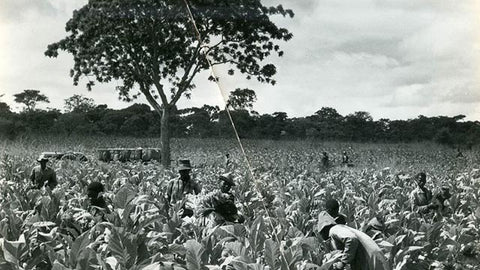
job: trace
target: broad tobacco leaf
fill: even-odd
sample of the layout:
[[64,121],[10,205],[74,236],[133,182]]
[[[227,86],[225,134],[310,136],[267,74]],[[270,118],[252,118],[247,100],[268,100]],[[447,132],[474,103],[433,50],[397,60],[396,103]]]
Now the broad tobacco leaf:
[[201,259],[204,249],[202,245],[196,241],[194,240],[188,240],[184,245],[186,249],[186,257],[187,269],[190,270],[195,270],[204,269]]
[[278,269],[279,264],[280,252],[278,244],[271,239],[267,239],[265,242],[265,249],[264,254],[265,262],[269,265],[271,269]]
[[4,260],[18,266],[19,264],[20,258],[23,254],[24,252],[28,251],[26,248],[25,235],[24,237],[23,233],[17,241],[10,241],[3,239],[1,239],[1,245],[3,253]]

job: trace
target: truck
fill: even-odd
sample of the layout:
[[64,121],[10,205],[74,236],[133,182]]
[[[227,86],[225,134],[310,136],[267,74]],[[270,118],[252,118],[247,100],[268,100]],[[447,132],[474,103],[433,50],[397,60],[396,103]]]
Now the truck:
[[71,151],[63,152],[54,151],[52,152],[42,152],[41,155],[42,156],[49,159],[64,160],[71,160],[84,161],[88,161],[88,159],[84,153],[80,152]]
[[139,147],[137,148],[103,148],[97,149],[97,156],[100,161],[108,162],[113,161],[127,162],[130,161],[141,161],[145,162],[152,161],[161,161],[161,148],[145,148]]

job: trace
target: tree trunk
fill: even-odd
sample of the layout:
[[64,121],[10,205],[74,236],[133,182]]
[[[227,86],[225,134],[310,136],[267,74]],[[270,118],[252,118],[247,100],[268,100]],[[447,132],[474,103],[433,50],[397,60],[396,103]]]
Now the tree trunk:
[[170,135],[169,126],[171,109],[169,105],[165,106],[165,104],[162,109],[161,124],[161,142],[162,146],[161,151],[161,162],[164,167],[165,168],[169,168],[171,164],[170,149]]

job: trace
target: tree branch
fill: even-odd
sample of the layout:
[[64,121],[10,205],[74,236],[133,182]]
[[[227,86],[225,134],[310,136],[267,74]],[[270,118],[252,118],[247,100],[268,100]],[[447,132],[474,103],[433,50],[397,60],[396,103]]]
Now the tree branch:
[[[196,60],[199,54],[201,48],[202,42],[199,41],[189,64],[185,70],[185,72],[181,79],[179,84],[179,88],[175,94],[172,98],[170,105],[175,105],[183,93],[187,90],[190,83],[193,77],[198,71],[199,64]],[[194,69],[194,72],[190,75],[190,71],[195,64],[196,62],[197,64]]]
[[140,90],[145,96],[147,100],[150,104],[157,112],[161,117],[161,115],[162,108],[160,105],[151,94],[149,91],[149,89],[145,87],[146,86],[141,84],[140,86]]
[[[170,105],[174,105],[178,101],[181,96],[187,89],[187,87],[183,87],[181,90],[179,89],[176,94],[173,98],[170,103]],[[185,83],[185,85],[190,85],[191,82],[195,76],[200,70],[201,66],[200,63],[197,63],[197,64],[194,69],[194,70],[191,75],[187,80]]]

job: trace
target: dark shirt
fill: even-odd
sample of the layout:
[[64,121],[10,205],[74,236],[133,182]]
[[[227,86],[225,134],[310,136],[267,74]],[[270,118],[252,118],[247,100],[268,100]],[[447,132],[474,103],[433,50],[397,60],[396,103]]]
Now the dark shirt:
[[334,217],[336,223],[339,224],[346,225],[347,221],[346,220],[346,216],[342,214],[338,214],[336,217]]
[[91,206],[93,206],[101,208],[108,209],[107,203],[106,202],[102,195],[100,197],[93,199],[95,198],[91,198],[90,200]]
[[329,160],[328,156],[323,156],[322,159],[322,164],[324,167],[328,167],[329,165]]
[[37,166],[33,168],[33,169],[30,176],[30,179],[36,188],[40,189],[41,188],[45,185],[45,181],[47,184],[50,188],[50,189],[54,189],[58,183],[57,180],[55,171],[51,168],[47,167],[43,170],[42,171],[41,166]]
[[179,178],[178,178],[170,180],[167,186],[167,199],[170,204],[173,204],[178,201],[182,200],[185,196],[187,194],[197,194],[201,192],[201,188],[199,184],[195,181],[192,179],[186,182]]
[[234,196],[231,192],[225,193],[218,191],[210,195],[208,195],[204,202],[204,207],[212,212],[212,211],[216,213],[220,219],[217,220],[217,223],[222,223],[222,219],[229,222],[236,222],[238,218],[238,210],[234,202]]

